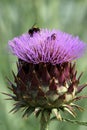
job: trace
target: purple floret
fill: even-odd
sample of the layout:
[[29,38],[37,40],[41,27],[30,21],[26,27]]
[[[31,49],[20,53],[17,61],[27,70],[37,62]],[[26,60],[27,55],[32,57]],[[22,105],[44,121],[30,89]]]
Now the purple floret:
[[41,62],[46,63],[57,64],[71,61],[80,57],[84,52],[86,45],[85,43],[80,40],[78,36],[76,37],[75,37],[70,34],[62,32],[58,30],[55,30],[41,29],[40,32],[38,32],[34,33],[32,37],[31,37],[29,33],[22,34],[20,37],[16,37],[10,41],[9,40],[9,45],[13,54],[15,54],[18,58],[23,60],[29,63],[37,64]]

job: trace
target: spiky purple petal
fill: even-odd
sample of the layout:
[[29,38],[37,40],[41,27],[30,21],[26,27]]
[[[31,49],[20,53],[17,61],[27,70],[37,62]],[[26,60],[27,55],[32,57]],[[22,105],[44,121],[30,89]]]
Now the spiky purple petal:
[[22,35],[19,37],[15,37],[13,40],[9,41],[9,45],[12,51],[18,58],[30,63],[37,64],[42,62],[45,63],[57,64],[70,61],[79,58],[83,53],[86,45],[78,38],[80,37],[74,37],[71,35],[67,33],[62,32],[57,30],[53,30],[41,29],[40,32],[34,33],[32,38],[29,33],[26,33]]

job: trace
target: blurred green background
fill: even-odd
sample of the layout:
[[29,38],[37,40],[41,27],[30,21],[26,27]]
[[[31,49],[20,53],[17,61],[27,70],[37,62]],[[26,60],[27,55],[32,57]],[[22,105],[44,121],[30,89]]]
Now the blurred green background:
[[[13,69],[16,74],[16,63],[17,59],[9,52],[8,45],[7,46],[8,40],[9,40],[16,36],[20,35],[25,32],[30,28],[31,28],[34,23],[36,23],[38,27],[44,28],[48,28],[52,29],[55,28],[70,33],[74,35],[78,35],[83,41],[87,43],[87,0],[0,0],[0,92],[7,92],[8,94],[9,90],[7,88],[8,84],[7,86],[6,76],[10,78],[8,79],[13,79],[12,75],[12,71]],[[9,113],[9,112],[12,107],[13,102],[4,100],[7,96],[0,94],[0,130],[38,130],[39,128],[39,119],[37,120],[32,114],[31,116],[28,120],[26,119],[22,119],[21,117],[22,113],[20,112],[15,114]],[[56,122],[51,123],[49,129],[50,130],[79,130],[87,130],[87,127],[75,125],[68,123],[59,122],[55,121]],[[77,60],[77,64],[78,74],[83,71],[84,72],[83,76],[81,80],[81,83],[87,82],[87,52],[83,57],[83,58]],[[79,111],[78,113],[78,117],[75,119],[83,121],[87,121],[87,99],[83,99],[78,103],[85,107],[85,111],[81,113]],[[82,96],[83,94],[87,95],[87,89],[86,87],[84,91],[83,89]],[[70,116],[67,116],[72,119],[74,119]]]

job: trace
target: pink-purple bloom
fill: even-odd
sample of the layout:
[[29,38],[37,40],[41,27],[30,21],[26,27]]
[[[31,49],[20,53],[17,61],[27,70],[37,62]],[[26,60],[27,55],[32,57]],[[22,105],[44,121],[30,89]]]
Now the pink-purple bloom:
[[41,62],[42,63],[46,63],[57,64],[71,61],[78,58],[82,55],[84,51],[85,45],[79,38],[78,36],[76,37],[75,37],[70,34],[57,30],[55,30],[41,29],[38,33],[34,32],[33,37],[28,33],[28,32],[18,37],[15,37],[13,40],[9,41],[9,45],[13,53],[14,54],[19,58],[29,63],[32,63],[37,64]]

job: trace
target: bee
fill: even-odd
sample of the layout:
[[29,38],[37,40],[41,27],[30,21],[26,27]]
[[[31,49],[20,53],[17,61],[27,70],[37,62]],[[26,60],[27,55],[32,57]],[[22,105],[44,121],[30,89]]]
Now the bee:
[[34,24],[31,29],[28,30],[29,35],[32,37],[33,37],[33,34],[41,31],[40,30],[38,27],[35,27],[35,24]]
[[55,40],[56,38],[56,34],[54,32],[51,36],[51,40]]

